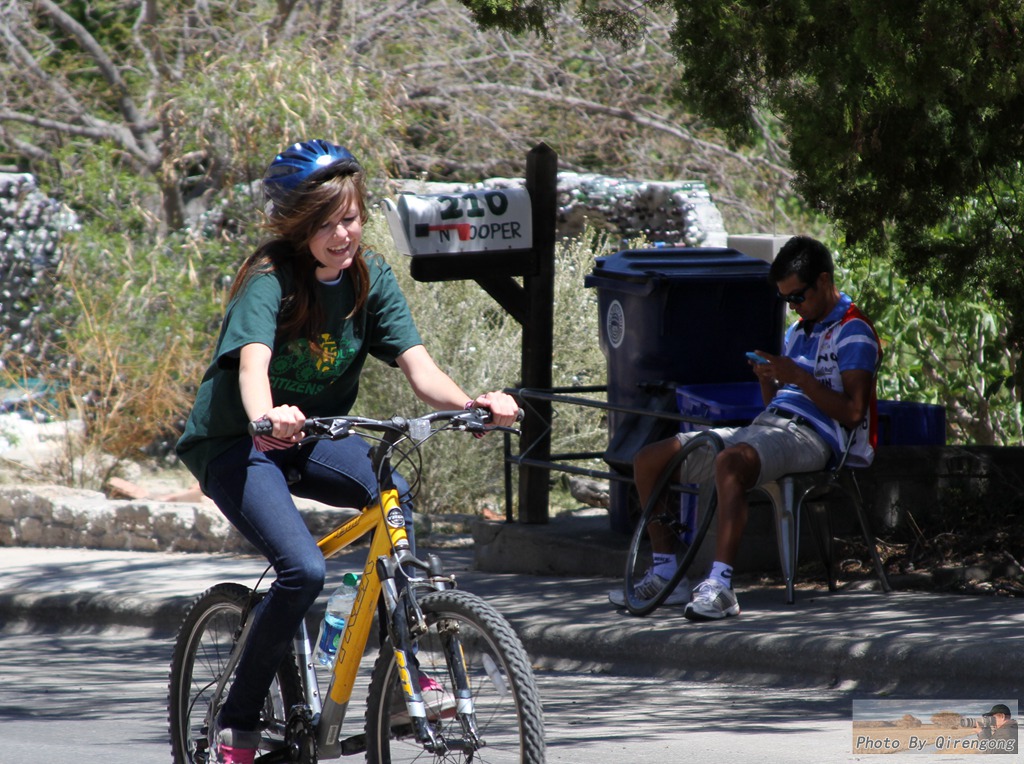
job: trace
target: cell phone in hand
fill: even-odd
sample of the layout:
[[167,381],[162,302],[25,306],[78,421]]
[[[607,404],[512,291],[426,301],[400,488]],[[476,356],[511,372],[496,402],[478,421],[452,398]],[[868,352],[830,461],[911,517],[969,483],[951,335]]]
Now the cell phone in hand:
[[768,363],[768,360],[761,356],[753,352],[749,351],[744,355],[751,361],[755,363],[760,364]]

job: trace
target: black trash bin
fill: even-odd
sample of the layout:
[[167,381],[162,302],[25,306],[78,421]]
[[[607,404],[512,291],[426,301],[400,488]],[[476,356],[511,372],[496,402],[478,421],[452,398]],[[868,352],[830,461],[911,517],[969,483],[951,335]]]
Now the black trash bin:
[[[608,400],[613,405],[653,412],[675,412],[677,385],[747,381],[753,378],[745,353],[755,349],[779,353],[784,330],[785,308],[768,278],[769,264],[727,248],[660,248],[623,251],[598,259],[584,286],[597,288],[600,320],[600,345],[607,359]],[[643,413],[614,412],[609,413],[609,445],[604,459],[615,471],[631,475],[633,456],[642,446],[678,431],[678,422],[666,421]],[[623,533],[631,533],[636,492],[628,483],[612,481],[610,501],[611,528]]]

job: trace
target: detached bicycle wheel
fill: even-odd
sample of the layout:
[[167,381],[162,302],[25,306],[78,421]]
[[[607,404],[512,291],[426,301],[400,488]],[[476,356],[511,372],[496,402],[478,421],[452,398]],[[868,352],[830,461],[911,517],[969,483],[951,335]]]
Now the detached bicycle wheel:
[[[447,750],[429,753],[415,738],[399,682],[399,672],[390,640],[382,646],[371,676],[366,717],[367,761],[376,764],[398,764],[406,762],[453,762],[489,764],[541,764],[546,757],[541,703],[527,653],[509,623],[482,599],[465,591],[453,590],[425,594],[419,600],[429,631],[418,639],[415,659],[421,672],[434,681],[438,687],[424,694],[428,720]],[[449,664],[464,656],[474,713],[466,719],[456,713],[455,691]]]
[[[238,584],[225,583],[216,585],[197,598],[188,611],[176,637],[171,665],[168,696],[168,710],[172,752],[174,764],[207,764],[211,758],[208,740],[209,723],[213,709],[218,709],[225,698],[214,698],[216,690],[241,630],[243,615],[250,604],[250,589]],[[301,682],[294,659],[290,656],[282,664],[264,704],[261,719],[263,738],[258,753],[265,753],[282,745],[289,709],[302,702]]]
[[[633,533],[628,552],[624,580],[624,599],[627,610],[633,615],[644,616],[660,606],[679,585],[688,586],[691,582],[682,582],[687,576],[710,526],[717,506],[717,493],[711,480],[707,501],[698,506],[697,495],[687,490],[687,486],[679,482],[679,470],[683,462],[698,449],[721,447],[721,440],[711,432],[705,436],[692,439],[676,453],[658,478]],[[677,561],[676,571],[660,588],[647,582],[640,586],[653,566],[652,536],[661,539],[663,544],[670,548]]]

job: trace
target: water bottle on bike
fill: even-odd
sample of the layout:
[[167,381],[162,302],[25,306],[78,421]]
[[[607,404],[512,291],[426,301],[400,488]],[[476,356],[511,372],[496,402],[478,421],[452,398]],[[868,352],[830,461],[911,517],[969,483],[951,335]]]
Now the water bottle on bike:
[[327,667],[332,666],[343,636],[346,620],[349,616],[358,591],[360,576],[354,573],[345,573],[341,584],[329,597],[325,614],[320,630],[314,657],[317,664]]

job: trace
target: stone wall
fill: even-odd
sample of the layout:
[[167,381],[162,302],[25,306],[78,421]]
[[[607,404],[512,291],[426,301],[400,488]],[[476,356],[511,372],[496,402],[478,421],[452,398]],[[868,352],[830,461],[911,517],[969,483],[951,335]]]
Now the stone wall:
[[11,350],[18,350],[38,360],[45,358],[47,353],[47,309],[52,301],[41,298],[48,290],[47,280],[60,261],[60,238],[66,232],[78,227],[77,217],[67,207],[39,190],[33,175],[18,173],[0,173],[0,359]]
[[[52,486],[11,485],[0,487],[0,546],[59,547],[115,550],[152,551],[253,553],[254,549],[237,532],[211,502],[183,503],[148,500],[112,500],[100,492]],[[314,535],[320,535],[352,514],[352,510],[336,509],[311,504],[299,506],[306,523]]]
[[[721,215],[704,183],[697,181],[662,181],[625,179],[589,173],[560,172],[557,177],[556,229],[559,237],[567,238],[579,235],[588,223],[597,230],[609,232],[623,244],[628,240],[643,236],[653,243],[684,247],[726,247],[728,238]],[[415,181],[398,181],[399,189],[404,192],[428,194],[454,193],[476,189],[520,188],[526,181],[518,178],[492,178],[473,184],[439,183]]]
[[869,468],[858,472],[859,485],[877,533],[885,534],[906,528],[911,514],[917,523],[934,519],[939,512],[961,517],[973,513],[997,513],[1014,503],[1018,506],[1024,505],[1024,447],[968,446],[885,446],[878,449],[875,461]]
[[[0,546],[70,547],[118,550],[249,553],[253,551],[208,499],[193,503],[113,499],[95,491],[25,484],[0,486]],[[858,472],[858,478],[876,534],[887,538],[904,531],[911,515],[917,524],[927,524],[937,512],[999,512],[1010,502],[1024,502],[1024,447],[927,447],[891,446],[880,449],[874,465]],[[742,566],[746,570],[774,570],[778,564],[770,512],[753,511],[744,541]],[[299,502],[299,508],[311,532],[318,536],[351,515],[354,510],[336,509],[312,502]],[[860,535],[854,515],[838,508],[833,513],[834,532],[841,535]],[[812,560],[817,553],[809,537],[805,537],[801,554]],[[424,518],[417,519],[417,533],[425,535],[431,531]]]
[[[984,522],[989,513],[994,517],[1008,507],[1024,505],[1024,447],[950,446],[883,446],[878,449],[874,462],[870,467],[855,471],[873,533],[880,538],[906,541],[914,537],[913,527],[932,528],[955,521]],[[766,502],[762,511],[752,511],[741,547],[741,559],[737,567],[744,571],[775,570],[778,566],[772,515]],[[833,535],[859,538],[861,533],[854,511],[847,511],[837,498],[830,513]],[[810,523],[802,522],[800,556],[804,561],[817,561],[817,551],[810,533]]]

